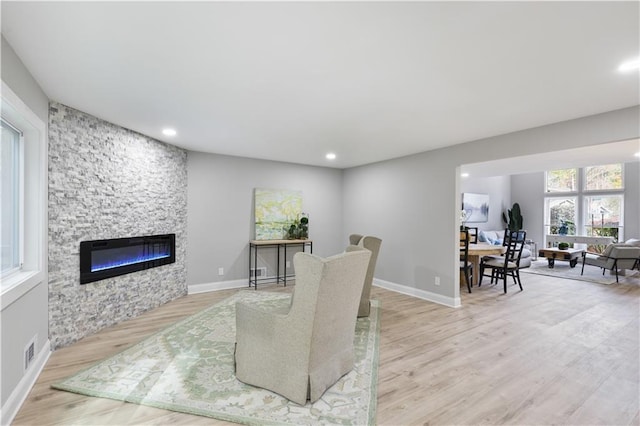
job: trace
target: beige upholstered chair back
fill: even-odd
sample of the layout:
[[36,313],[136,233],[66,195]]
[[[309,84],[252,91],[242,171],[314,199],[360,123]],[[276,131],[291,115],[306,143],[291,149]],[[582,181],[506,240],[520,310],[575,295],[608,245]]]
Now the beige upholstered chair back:
[[635,266],[636,262],[640,256],[640,247],[631,247],[617,246],[619,247],[612,247],[609,257],[605,266],[603,267],[606,269],[612,269],[614,266],[614,262],[618,261],[615,266],[619,269],[631,269]]
[[352,245],[357,246],[363,237],[362,235],[358,234],[353,234],[349,236],[349,244]]
[[307,253],[297,252],[293,258],[296,274],[296,285],[288,312],[265,312],[241,303],[236,305],[236,376],[240,381],[274,391],[299,404],[305,404],[307,398],[314,402],[341,377],[352,369],[354,364],[354,352],[353,343],[359,300],[371,253],[361,248],[351,246],[343,253],[326,259]]
[[376,237],[370,236],[362,236],[358,234],[352,234],[349,238],[350,244],[364,248],[370,251],[371,255],[364,284],[362,291],[358,313],[358,317],[365,317],[369,315],[370,309],[370,294],[376,266],[382,240]]

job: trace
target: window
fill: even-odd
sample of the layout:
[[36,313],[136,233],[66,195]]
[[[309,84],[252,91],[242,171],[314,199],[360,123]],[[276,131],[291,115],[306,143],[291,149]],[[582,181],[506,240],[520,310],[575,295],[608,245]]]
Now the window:
[[22,208],[22,153],[22,135],[17,129],[4,120],[1,120],[0,171],[1,182],[0,195],[0,200],[2,207],[0,218],[0,251],[1,263],[0,274],[5,276],[18,270],[21,264],[22,228],[21,212]]
[[545,199],[545,227],[548,234],[560,234],[560,227],[564,224],[567,228],[567,234],[571,235],[575,235],[575,225],[577,222],[577,197],[549,197]]
[[596,196],[585,196],[584,205],[584,210],[586,219],[584,223],[586,235],[591,236],[612,236],[619,242],[619,232],[623,224],[622,216],[624,211],[623,204],[623,195],[598,195]]
[[577,169],[565,169],[561,170],[546,171],[546,192],[576,192],[578,187],[577,184]]
[[33,288],[47,280],[47,251],[47,149],[46,124],[2,81],[0,96],[1,139],[0,144],[0,176],[2,180],[0,187],[0,239],[1,249],[0,310],[5,309]]
[[561,234],[565,232],[569,235],[604,236],[612,236],[616,242],[625,239],[623,234],[624,224],[624,167],[623,163],[613,164],[588,166],[581,169],[568,169],[547,171],[545,175],[547,196],[545,200],[545,231],[549,234]]
[[584,191],[621,190],[624,188],[623,183],[623,169],[622,164],[609,164],[611,165],[592,166],[584,168],[585,182]]

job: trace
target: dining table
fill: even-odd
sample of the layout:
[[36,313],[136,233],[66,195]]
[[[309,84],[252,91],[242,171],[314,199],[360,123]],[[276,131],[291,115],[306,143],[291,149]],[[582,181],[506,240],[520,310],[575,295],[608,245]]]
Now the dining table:
[[469,262],[473,264],[473,271],[472,283],[479,283],[479,273],[480,261],[483,256],[502,254],[507,250],[503,245],[493,245],[488,243],[480,242],[478,243],[470,243],[469,245],[468,254]]

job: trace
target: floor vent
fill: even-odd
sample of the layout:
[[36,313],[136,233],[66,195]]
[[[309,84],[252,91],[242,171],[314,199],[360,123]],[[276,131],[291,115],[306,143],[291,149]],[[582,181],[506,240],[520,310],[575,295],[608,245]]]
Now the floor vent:
[[24,353],[24,368],[25,372],[27,370],[34,359],[35,355],[35,338],[36,340],[35,336],[27,345],[25,348]]
[[252,268],[251,270],[252,278],[262,278],[266,277],[266,267],[260,267],[258,268]]

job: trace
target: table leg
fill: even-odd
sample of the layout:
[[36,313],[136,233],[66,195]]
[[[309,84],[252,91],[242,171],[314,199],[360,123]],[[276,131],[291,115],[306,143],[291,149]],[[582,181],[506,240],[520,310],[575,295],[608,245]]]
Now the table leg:
[[547,258],[548,262],[548,268],[553,269],[554,267],[555,256]]
[[255,246],[254,249],[254,278],[253,276],[254,282],[255,290],[257,290],[257,256],[258,246]]
[[286,264],[287,260],[287,246],[285,243],[284,248],[284,285],[286,288],[287,274]]

